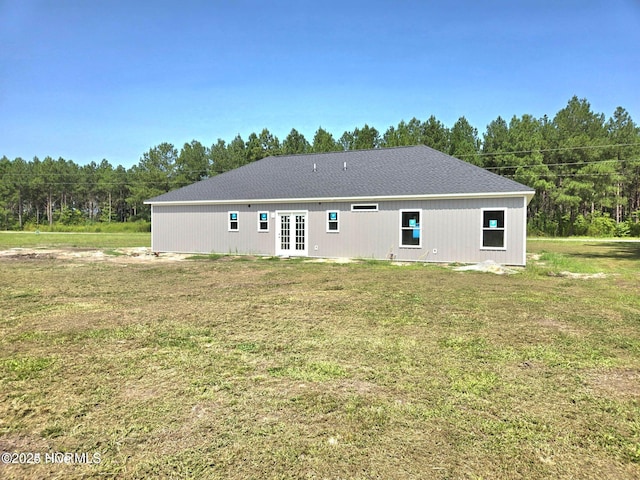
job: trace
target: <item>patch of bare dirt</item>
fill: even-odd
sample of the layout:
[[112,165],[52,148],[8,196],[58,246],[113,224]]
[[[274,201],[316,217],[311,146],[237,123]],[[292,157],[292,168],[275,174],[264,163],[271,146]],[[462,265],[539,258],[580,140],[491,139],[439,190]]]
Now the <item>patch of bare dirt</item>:
[[537,323],[542,326],[551,329],[559,331],[565,333],[577,333],[576,329],[564,322],[551,318],[546,317],[544,318],[537,319]]
[[354,393],[362,395],[369,394],[379,393],[382,389],[377,385],[373,383],[360,380],[350,379],[348,380],[344,380],[337,382],[337,387],[349,393]]
[[49,451],[49,443],[39,435],[32,435],[26,434],[24,435],[8,434],[0,437],[0,452],[32,452]]
[[129,402],[133,401],[138,402],[143,402],[151,400],[161,396],[161,391],[156,388],[143,388],[135,386],[129,386],[123,390],[122,395],[125,400]]
[[487,260],[476,264],[460,266],[453,268],[454,271],[474,271],[497,274],[500,275],[507,275],[519,273],[521,271],[514,268],[509,268],[501,264],[499,264],[491,260]]
[[347,258],[312,258],[314,259],[304,260],[305,263],[336,263],[340,264],[345,263],[353,263],[354,261],[353,259]]
[[17,260],[21,261],[40,260],[75,260],[92,262],[99,261],[118,263],[168,262],[182,261],[189,256],[185,254],[163,253],[158,254],[151,251],[151,249],[146,247],[135,247],[131,248],[104,249],[106,250],[92,249],[54,248],[44,249],[22,248],[13,248],[0,251],[0,260]]
[[629,369],[617,369],[604,372],[592,373],[588,375],[587,380],[589,387],[598,392],[617,397],[627,397],[640,398],[640,371]]
[[0,258],[7,260],[41,260],[52,259],[56,257],[51,252],[42,250],[36,251],[30,249],[16,248],[0,251]]
[[606,274],[601,272],[592,274],[583,273],[579,273],[564,271],[562,271],[557,273],[549,272],[548,276],[561,277],[575,279],[601,279],[608,278]]

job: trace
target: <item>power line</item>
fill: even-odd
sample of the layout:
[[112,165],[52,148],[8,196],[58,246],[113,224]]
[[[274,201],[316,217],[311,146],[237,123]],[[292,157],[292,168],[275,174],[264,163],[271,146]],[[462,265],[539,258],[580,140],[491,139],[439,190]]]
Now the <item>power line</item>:
[[[605,177],[619,175],[621,174],[617,173],[596,173],[598,172],[590,173],[583,173],[573,172],[571,173],[561,173],[557,174],[552,172],[550,176],[554,178],[578,177],[595,177],[600,176]],[[513,174],[505,174],[504,177],[513,179],[517,175]]]
[[637,142],[633,143],[615,144],[597,145],[581,146],[538,149],[505,152],[483,153],[458,155],[458,157],[490,156],[498,156],[516,154],[541,153],[553,152],[560,151],[581,150],[603,148],[625,147],[636,146],[640,147],[640,143]]
[[487,170],[497,170],[502,169],[526,167],[547,166],[557,166],[580,165],[586,165],[603,163],[610,162],[639,162],[640,159],[610,159],[606,160],[600,160],[581,162],[572,162],[544,163],[534,164],[518,165],[481,167]]

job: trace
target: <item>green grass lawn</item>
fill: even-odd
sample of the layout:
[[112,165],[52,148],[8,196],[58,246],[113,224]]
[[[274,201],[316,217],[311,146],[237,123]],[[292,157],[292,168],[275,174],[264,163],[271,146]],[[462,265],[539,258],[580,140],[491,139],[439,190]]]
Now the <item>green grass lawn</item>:
[[33,232],[14,232],[0,231],[0,249],[4,249],[16,247],[66,247],[99,248],[138,247],[150,247],[150,233],[139,233],[135,232],[119,233],[85,233],[41,232],[37,233]]
[[583,273],[594,273],[599,272],[617,274],[637,274],[640,267],[640,241],[636,239],[629,241],[623,241],[619,239],[562,239],[558,240],[540,239],[528,239],[528,253],[541,255],[541,261],[554,270],[565,270]]
[[[215,257],[170,263],[134,263],[70,261],[46,259],[0,259],[0,452],[98,452],[99,465],[0,465],[0,478],[53,478],[410,479],[576,479],[599,478],[634,479],[640,476],[640,244],[533,241],[529,250],[540,257],[519,274],[502,276],[473,272],[459,272],[433,265],[394,266],[383,262],[339,264],[255,260],[239,261]],[[549,275],[566,268],[603,271],[607,278],[584,280]]]

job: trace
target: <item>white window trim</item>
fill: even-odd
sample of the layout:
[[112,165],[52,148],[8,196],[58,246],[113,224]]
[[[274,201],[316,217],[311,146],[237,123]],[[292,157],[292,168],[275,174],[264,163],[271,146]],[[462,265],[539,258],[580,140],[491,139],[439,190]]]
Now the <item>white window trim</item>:
[[[227,213],[228,227],[228,231],[231,232],[235,232],[239,231],[239,212],[237,211],[228,211]],[[233,229],[231,227],[232,220],[231,219],[231,214],[236,214],[237,221],[236,219],[235,221],[237,224],[237,228]]]
[[[258,211],[257,214],[257,231],[261,233],[268,232],[269,232],[270,228],[269,213],[268,211]],[[261,229],[261,223],[262,223],[260,219],[261,214],[265,214],[267,215],[267,219],[266,224],[267,222],[267,228],[265,229]]]
[[[360,204],[351,204],[351,211],[362,212],[375,212],[379,211],[379,207],[377,203],[364,203]],[[373,208],[357,208],[359,207],[375,207]]]
[[[340,231],[340,222],[341,212],[338,210],[333,209],[331,210],[326,210],[325,216],[326,220],[326,233],[339,233]],[[337,220],[333,221],[329,220],[329,212],[333,212],[337,213]],[[329,228],[329,224],[331,223],[333,222],[337,223],[338,228],[335,230],[330,230]]]
[[[399,209],[399,248],[408,249],[410,248],[414,249],[418,249],[422,248],[423,230],[423,226],[424,222],[422,209],[412,209]],[[403,227],[402,222],[403,212],[419,212],[419,220],[420,220],[418,229],[420,233],[419,241],[419,245],[403,245],[402,240]]]
[[[493,208],[488,207],[484,208],[481,208],[480,225],[481,226],[480,233],[480,250],[507,251],[507,232],[508,234],[507,225],[507,208],[501,207]],[[484,215],[485,211],[502,211],[504,218],[504,224],[503,228],[492,229],[484,227]],[[483,245],[484,237],[484,230],[501,230],[504,232],[503,239],[503,247],[492,247]]]

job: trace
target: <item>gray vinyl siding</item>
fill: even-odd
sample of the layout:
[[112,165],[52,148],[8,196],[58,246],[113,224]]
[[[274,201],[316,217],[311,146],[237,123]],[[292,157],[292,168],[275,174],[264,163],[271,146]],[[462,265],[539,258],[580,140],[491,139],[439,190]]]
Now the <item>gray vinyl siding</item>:
[[[269,232],[258,232],[258,211],[275,212],[272,205],[182,205],[170,206],[152,205],[152,250],[159,252],[200,253],[229,253],[273,255],[275,251],[275,221],[269,214]],[[232,211],[238,211],[238,231],[228,231],[228,214]],[[305,209],[304,205],[299,209]]]
[[[331,258],[341,257],[387,259],[392,254],[396,260],[415,261],[472,263],[488,260],[503,264],[520,265],[525,264],[526,232],[526,200],[522,197],[504,198],[368,202],[378,204],[379,211],[351,211],[351,203],[318,203],[227,205],[152,205],[152,249],[158,252],[209,253],[230,253],[274,255],[276,244],[276,211],[308,211],[308,256]],[[506,248],[502,250],[482,250],[482,209],[505,209]],[[420,248],[400,248],[400,210],[421,210],[422,244]],[[327,232],[326,221],[327,210],[337,210],[339,214],[339,232]],[[258,211],[269,211],[269,232],[258,232]],[[239,232],[228,232],[228,211],[238,211]]]

